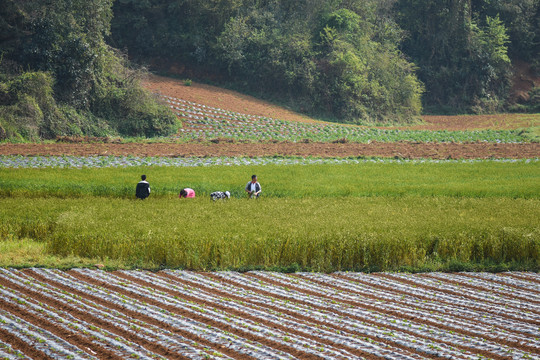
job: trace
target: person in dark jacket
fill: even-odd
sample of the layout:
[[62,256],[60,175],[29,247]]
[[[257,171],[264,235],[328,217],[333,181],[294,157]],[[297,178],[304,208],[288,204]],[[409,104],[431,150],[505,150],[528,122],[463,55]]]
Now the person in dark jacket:
[[137,184],[136,189],[136,197],[142,200],[146,199],[149,195],[151,191],[149,183],[146,180],[146,175],[142,175],[141,177],[141,181]]

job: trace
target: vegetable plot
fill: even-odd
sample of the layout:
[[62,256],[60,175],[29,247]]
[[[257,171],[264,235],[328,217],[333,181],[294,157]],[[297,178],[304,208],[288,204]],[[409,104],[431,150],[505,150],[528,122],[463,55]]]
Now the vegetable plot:
[[162,96],[172,109],[183,121],[183,127],[177,136],[180,140],[209,139],[224,138],[229,139],[255,141],[267,141],[271,140],[299,142],[304,141],[330,142],[335,141],[349,141],[361,143],[368,143],[372,141],[383,142],[398,142],[402,141],[421,142],[455,142],[459,143],[474,142],[513,143],[530,142],[520,130],[512,130],[433,131],[421,130],[393,130],[325,123],[307,123],[281,120],[253,115],[248,115],[199,104],[184,100],[166,96]]
[[437,273],[416,275],[383,273],[370,275],[354,273],[315,274],[311,273],[286,274],[262,272],[235,273],[231,272],[199,273],[169,270],[156,273],[141,271],[109,272],[81,269],[66,272],[44,269],[13,270],[0,268],[0,355],[7,358],[79,359],[124,358],[151,359],[175,358],[180,359],[283,359],[306,358],[345,359],[411,359],[434,358],[463,359],[494,358],[532,359],[540,355],[540,275],[530,273],[509,273],[497,274],[469,273],[447,274]]
[[313,158],[257,157],[164,157],[106,156],[0,156],[0,168],[119,168],[148,166],[171,167],[197,167],[220,166],[253,166],[276,165],[314,165],[327,164],[331,165],[348,164],[423,164],[427,163],[440,164],[449,164],[504,163],[538,163],[540,158],[530,159],[451,159],[447,160],[429,159],[423,159],[355,158]]

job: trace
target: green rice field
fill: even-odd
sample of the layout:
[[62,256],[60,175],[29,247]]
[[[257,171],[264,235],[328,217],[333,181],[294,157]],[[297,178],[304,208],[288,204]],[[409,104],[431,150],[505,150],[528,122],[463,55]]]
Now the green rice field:
[[[229,269],[271,269],[283,271],[307,270],[328,272],[338,270],[364,271],[385,270],[492,270],[523,269],[537,271],[540,257],[540,164],[536,162],[507,162],[484,161],[472,163],[373,163],[330,165],[287,165],[183,167],[154,167],[67,169],[0,169],[0,266],[47,266],[64,268],[100,264],[110,268],[176,268],[200,270]],[[257,201],[244,198],[243,188],[253,172],[257,174],[263,188],[263,197]],[[144,201],[134,200],[134,187],[141,173],[145,173],[152,187],[151,197]],[[231,190],[233,198],[226,202],[212,202],[207,195],[216,190]],[[197,199],[177,199],[181,187],[193,187],[197,192]]]

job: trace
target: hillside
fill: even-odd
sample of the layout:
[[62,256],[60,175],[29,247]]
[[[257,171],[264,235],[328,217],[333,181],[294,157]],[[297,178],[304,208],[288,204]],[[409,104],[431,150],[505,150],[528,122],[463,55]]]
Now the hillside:
[[174,134],[178,127],[178,121],[166,107],[160,105],[150,93],[142,88],[139,81],[142,71],[137,69],[119,52],[108,45],[105,40],[110,33],[113,0],[97,0],[17,1],[0,1],[0,141],[38,141],[64,135],[79,136],[139,136],[150,137]]
[[235,112],[284,120],[306,122],[315,122],[317,121],[307,116],[270,103],[245,94],[215,86],[193,82],[187,87],[182,80],[150,74],[146,79],[143,84],[147,89],[158,94],[194,102],[198,104],[221,108]]
[[[192,102],[198,104],[253,116],[258,116],[296,122],[323,124],[329,124],[257,98],[234,91],[215,86],[193,82],[187,87],[181,79],[150,74],[142,84],[149,90],[160,95]],[[491,114],[487,115],[421,115],[422,122],[404,126],[378,126],[377,129],[399,129],[403,130],[454,131],[484,130],[488,129],[495,130],[510,130],[540,126],[540,116],[535,114]],[[356,128],[353,124],[349,126]]]
[[166,71],[174,66],[176,74],[189,78],[209,79],[267,99],[275,99],[310,115],[347,123],[383,122],[395,125],[410,124],[424,111],[434,114],[482,114],[508,111],[537,112],[538,91],[524,96],[532,99],[513,109],[512,76],[516,61],[527,63],[535,74],[540,68],[540,0],[511,0],[489,1],[455,0],[442,1],[420,0],[370,0],[328,1],[308,0],[255,2],[244,0],[221,2],[202,0],[179,2],[168,0],[152,0],[141,2],[127,0],[114,2],[111,43],[114,47],[128,50],[130,58],[143,64],[152,64],[154,70]]

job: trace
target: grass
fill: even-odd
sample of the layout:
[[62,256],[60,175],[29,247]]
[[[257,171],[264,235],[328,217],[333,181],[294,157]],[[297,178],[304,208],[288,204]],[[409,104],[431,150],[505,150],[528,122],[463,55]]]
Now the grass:
[[[99,262],[129,268],[181,268],[201,270],[256,268],[297,268],[316,271],[355,270],[395,270],[403,267],[440,269],[453,262],[501,264],[519,262],[536,265],[540,259],[540,232],[538,226],[540,203],[539,199],[482,199],[435,197],[403,197],[398,199],[385,197],[323,199],[319,198],[240,200],[214,203],[202,198],[187,200],[150,198],[146,201],[92,197],[73,199],[3,199],[4,209],[0,214],[3,235],[12,263],[3,255],[1,264],[20,265],[50,265],[63,258],[63,265],[81,259],[80,266]],[[21,246],[14,245],[20,238],[23,242]]]
[[243,189],[252,174],[257,174],[262,185],[265,197],[296,198],[331,198],[349,196],[359,197],[374,196],[412,196],[492,197],[535,198],[540,197],[540,162],[527,162],[506,163],[486,161],[473,163],[370,163],[339,165],[287,165],[184,167],[86,168],[82,169],[0,169],[0,197],[18,196],[31,197],[49,196],[67,198],[82,196],[133,197],[135,184],[143,173],[147,175],[152,187],[152,197],[176,197],[182,187],[193,187],[201,197],[217,190],[229,190],[234,197],[244,197]]
[[[538,271],[540,262],[540,169],[539,163],[502,163],[489,161],[473,163],[374,164],[370,163],[355,165],[253,166],[178,168],[165,167],[78,169],[0,169],[0,266],[44,266],[64,268],[102,264],[107,268],[179,268],[199,270],[235,269],[268,269],[284,271],[307,270],[317,271],[430,270],[495,270],[514,269]],[[242,189],[252,173],[258,173],[265,196],[258,200],[243,199]],[[133,200],[134,185],[142,171],[148,175],[153,191],[148,201]],[[233,190],[234,199],[227,202],[211,202],[206,195],[212,190]],[[199,196],[195,199],[177,199],[177,193],[182,186],[194,187]]]
[[70,269],[76,267],[93,267],[97,265],[107,269],[114,269],[125,268],[125,264],[120,261],[108,259],[99,259],[83,258],[76,256],[61,256],[52,254],[48,251],[46,243],[26,238],[21,239],[0,241],[0,267],[13,267],[17,268],[40,267],[45,267],[59,269]]

